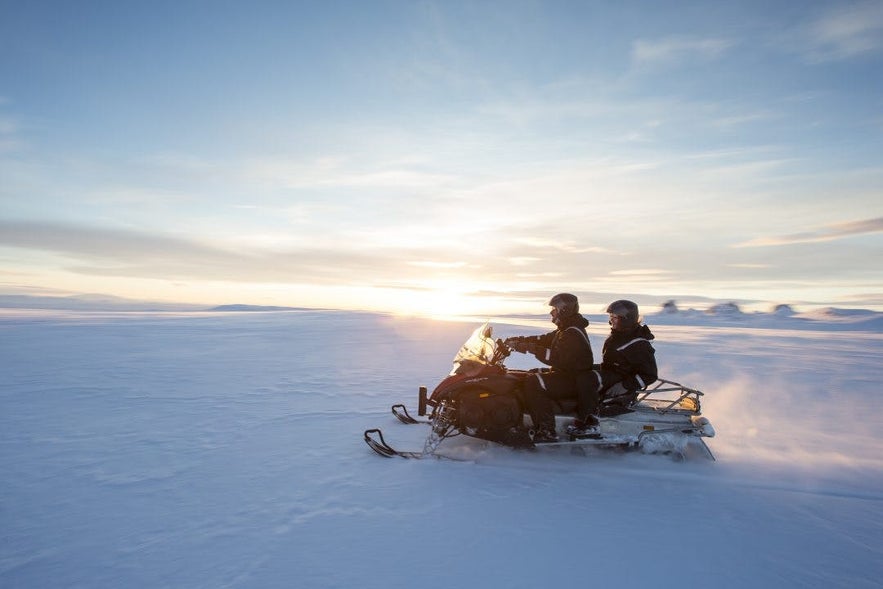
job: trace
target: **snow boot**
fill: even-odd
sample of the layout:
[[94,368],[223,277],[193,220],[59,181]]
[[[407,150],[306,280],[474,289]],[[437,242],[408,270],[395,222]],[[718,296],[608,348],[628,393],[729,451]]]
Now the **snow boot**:
[[567,426],[566,430],[567,434],[573,438],[600,437],[600,423],[598,417],[593,415],[590,415],[583,419],[576,419],[572,425]]
[[534,433],[533,438],[533,443],[551,443],[558,442],[559,438],[557,432],[552,428],[544,427],[539,429]]

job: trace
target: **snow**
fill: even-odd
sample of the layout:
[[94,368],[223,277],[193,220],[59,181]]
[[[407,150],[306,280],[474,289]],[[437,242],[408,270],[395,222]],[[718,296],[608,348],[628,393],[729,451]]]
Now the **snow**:
[[[220,313],[30,311],[0,310],[0,539],[0,587],[370,588],[638,586],[719,587],[880,587],[883,576],[883,395],[883,334],[879,313],[716,315],[681,312],[650,315],[661,375],[704,391],[703,411],[718,433],[709,443],[718,461],[593,450],[581,455],[562,448],[520,453],[467,439],[450,447],[467,461],[385,459],[373,453],[361,440],[364,429],[380,426],[391,445],[420,450],[426,426],[398,424],[388,407],[402,401],[414,410],[418,385],[434,386],[449,370],[452,357],[476,323],[326,311]],[[496,322],[496,336],[538,333],[553,326],[541,320]],[[605,334],[603,319],[594,319],[589,334],[598,353]]]

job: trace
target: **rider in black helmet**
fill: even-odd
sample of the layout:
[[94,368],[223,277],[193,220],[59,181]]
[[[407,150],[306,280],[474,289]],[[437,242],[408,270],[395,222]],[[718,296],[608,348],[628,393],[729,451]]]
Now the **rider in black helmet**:
[[602,348],[602,362],[596,371],[598,386],[606,407],[618,405],[625,409],[636,397],[637,392],[658,379],[654,348],[651,342],[655,338],[647,325],[642,324],[638,304],[628,300],[617,300],[610,304],[607,309],[611,331]]
[[551,367],[551,371],[537,372],[526,378],[523,389],[523,397],[528,412],[531,416],[535,429],[534,442],[550,442],[559,440],[556,431],[554,409],[551,399],[577,398],[581,406],[585,404],[585,412],[589,415],[595,412],[598,400],[596,379],[593,370],[593,354],[586,328],[590,322],[579,313],[578,297],[569,293],[559,293],[549,300],[551,320],[558,327],[555,331],[539,336],[509,338],[506,343],[515,351],[532,354],[541,362]]
[[559,293],[552,297],[547,304],[553,309],[549,312],[552,316],[552,322],[558,325],[560,321],[566,320],[567,318],[579,313],[579,308],[578,299],[575,295],[568,293]]
[[610,316],[610,335],[604,343],[600,368],[601,378],[601,389],[607,391],[614,383],[621,383],[628,391],[633,392],[642,389],[656,380],[656,354],[652,342],[654,337],[649,328],[641,323],[641,317],[636,304],[631,301],[621,300],[611,302],[606,311]]
[[638,305],[630,300],[625,300],[621,299],[613,302],[608,306],[606,311],[610,316],[611,322],[615,317],[621,320],[618,330],[624,330],[635,326],[639,323],[640,315]]

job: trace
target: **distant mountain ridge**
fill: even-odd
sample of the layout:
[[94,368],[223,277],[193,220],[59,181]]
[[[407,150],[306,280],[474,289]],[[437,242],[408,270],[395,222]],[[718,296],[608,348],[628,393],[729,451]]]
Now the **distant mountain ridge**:
[[[734,302],[719,303],[703,310],[691,308],[681,309],[673,299],[652,311],[649,306],[642,306],[645,321],[651,325],[715,326],[798,329],[803,330],[824,328],[839,331],[849,330],[883,332],[883,312],[865,309],[850,309],[827,307],[803,312],[795,311],[790,305],[778,304],[769,312],[745,312]],[[109,295],[91,294],[64,296],[0,294],[0,309],[94,312],[175,312],[179,313],[206,312],[224,313],[314,311],[319,312],[348,312],[343,310],[271,305],[229,304],[207,307],[201,305],[134,300]],[[497,322],[515,318],[547,321],[548,315],[491,315]],[[607,315],[588,314],[595,326],[607,323]]]
[[91,294],[64,296],[34,295],[0,295],[0,308],[51,310],[68,311],[91,311],[148,312],[152,311],[163,312],[195,312],[199,311],[220,312],[259,312],[282,311],[302,311],[311,309],[301,307],[252,305],[248,304],[228,304],[207,308],[202,305],[135,300],[109,295]]
[[134,300],[110,295],[92,294],[59,296],[39,295],[0,295],[0,308],[53,310],[68,311],[117,311],[126,312],[175,311],[180,312],[204,310],[204,307],[190,304]]
[[218,312],[259,312],[282,311],[301,311],[312,310],[304,307],[272,306],[268,306],[241,304],[229,304],[227,305],[222,305],[210,308],[209,311]]

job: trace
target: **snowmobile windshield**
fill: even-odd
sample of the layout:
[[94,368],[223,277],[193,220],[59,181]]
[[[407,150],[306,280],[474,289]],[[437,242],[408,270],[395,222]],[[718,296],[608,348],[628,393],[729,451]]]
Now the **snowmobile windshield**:
[[461,347],[453,361],[453,368],[450,374],[469,374],[478,371],[484,366],[492,363],[496,347],[496,343],[492,336],[492,326],[487,322],[475,330]]

